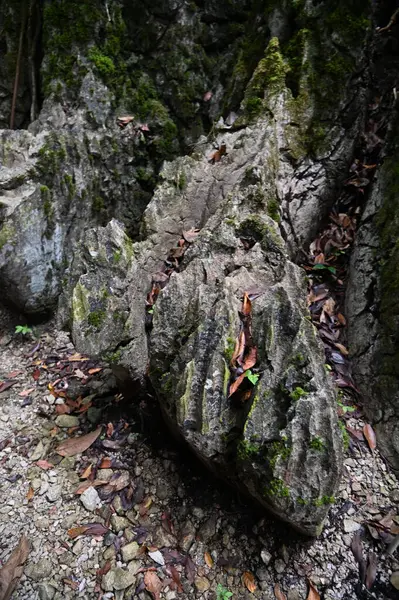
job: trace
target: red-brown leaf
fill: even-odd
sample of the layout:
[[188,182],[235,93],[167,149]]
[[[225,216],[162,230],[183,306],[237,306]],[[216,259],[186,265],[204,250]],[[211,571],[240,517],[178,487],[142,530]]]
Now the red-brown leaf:
[[0,393],[3,392],[11,387],[17,383],[16,381],[5,381],[0,383]]
[[2,567],[0,570],[0,596],[1,600],[9,600],[11,597],[17,585],[19,580],[23,573],[23,566],[28,557],[29,551],[29,543],[27,538],[23,535],[7,562]]
[[233,395],[236,392],[246,376],[245,372],[239,376],[230,386],[229,391],[229,397]]
[[363,427],[363,433],[367,441],[369,446],[372,451],[376,448],[376,438],[375,433],[371,425],[367,424]]
[[307,598],[307,600],[320,600],[320,596],[317,590],[310,580],[309,581],[309,590]]
[[251,312],[252,304],[250,300],[247,292],[244,292],[244,294],[241,311],[243,315],[247,316],[251,314]]
[[46,470],[54,468],[54,465],[45,460],[38,460],[35,464],[39,467],[44,470]]
[[236,341],[236,343],[233,355],[231,359],[230,364],[233,366],[236,362],[240,363],[241,360],[245,350],[245,335],[244,331],[241,331]]
[[151,571],[147,571],[144,576],[144,582],[146,590],[150,592],[155,600],[160,600],[160,593],[163,587],[161,581],[155,572]]
[[274,587],[274,594],[276,599],[279,600],[287,600],[287,597],[282,591],[279,584],[277,582]]
[[242,366],[244,370],[245,371],[246,371],[252,368],[256,364],[257,360],[257,350],[256,346],[254,346],[249,349],[248,353],[245,357],[244,362]]
[[67,457],[76,455],[83,452],[92,445],[99,436],[101,434],[102,428],[100,427],[95,430],[85,435],[73,438],[68,439],[63,442],[56,448],[56,452],[62,456]]
[[245,571],[242,576],[242,581],[244,585],[245,585],[249,592],[253,593],[256,591],[257,587],[254,576],[251,572],[247,571]]
[[96,479],[92,481],[88,480],[82,482],[75,491],[75,494],[78,495],[82,494],[84,491],[90,487],[98,487],[104,485],[105,485],[109,482],[103,480],[97,479]]
[[39,370],[38,368],[34,370],[32,374],[33,379],[36,381],[40,378],[40,373],[41,375],[40,368]]

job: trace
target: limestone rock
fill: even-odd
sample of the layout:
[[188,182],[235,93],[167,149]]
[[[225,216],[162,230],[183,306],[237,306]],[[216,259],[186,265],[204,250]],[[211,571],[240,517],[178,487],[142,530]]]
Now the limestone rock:
[[93,512],[101,506],[101,501],[97,491],[94,487],[89,487],[80,495],[80,499],[83,505],[88,511]]
[[75,416],[71,415],[63,414],[62,415],[58,415],[55,420],[56,425],[62,428],[66,428],[75,427],[79,425],[79,418]]

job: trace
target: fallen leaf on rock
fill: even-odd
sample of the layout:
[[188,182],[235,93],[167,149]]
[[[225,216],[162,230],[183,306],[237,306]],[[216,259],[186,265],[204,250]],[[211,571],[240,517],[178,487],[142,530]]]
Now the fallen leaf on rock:
[[188,556],[187,556],[185,560],[185,573],[187,578],[190,583],[193,583],[195,578],[196,568],[195,564],[192,559]]
[[117,121],[120,126],[123,127],[125,126],[134,120],[135,117],[131,115],[125,115],[127,116],[123,116],[117,117]]
[[69,439],[63,442],[56,448],[56,452],[62,456],[67,457],[73,456],[80,453],[84,452],[88,448],[94,443],[101,433],[103,427],[100,427],[95,430],[85,435]]
[[65,414],[69,414],[71,412],[71,408],[66,404],[57,404],[56,407],[56,413],[59,415]]
[[254,346],[250,348],[248,353],[245,358],[243,363],[242,368],[246,371],[254,367],[257,361],[257,350],[256,346]]
[[246,373],[242,373],[230,386],[229,391],[229,397],[233,395],[238,389],[241,384],[245,378],[246,377]]
[[348,349],[342,344],[338,343],[335,343],[335,346],[343,355],[347,356],[349,353]]
[[106,436],[110,438],[113,435],[114,431],[114,426],[112,422],[110,422],[107,424],[106,431]]
[[17,585],[19,580],[23,573],[23,566],[28,557],[29,551],[29,543],[27,538],[23,535],[20,539],[19,543],[13,551],[10,557],[0,570],[0,600],[9,600],[11,597]]
[[29,503],[33,498],[34,496],[34,491],[32,487],[30,486],[26,495],[26,498]]
[[181,584],[180,574],[179,573],[176,568],[172,565],[167,565],[166,570],[171,576],[177,587],[177,589],[179,593],[183,592],[183,588]]
[[86,479],[91,475],[92,469],[92,464],[89,464],[88,466],[83,472],[80,476],[80,479]]
[[242,582],[251,593],[254,593],[257,588],[255,581],[254,575],[250,572],[247,571],[243,573],[242,578]]
[[191,230],[187,231],[183,231],[182,233],[184,240],[188,243],[193,243],[195,239],[196,239],[200,231],[201,230],[197,229],[192,228]]
[[23,371],[17,370],[11,372],[6,375],[6,379],[11,379],[17,376],[18,375],[23,373]]
[[81,379],[85,379],[86,377],[85,373],[80,370],[81,369],[77,369],[74,371],[74,375],[78,378]]
[[204,557],[205,562],[209,568],[212,568],[214,564],[214,562],[209,552],[205,552]]
[[165,561],[163,556],[161,552],[158,550],[152,552],[148,552],[148,554],[152,560],[153,560],[160,565],[163,566],[165,565]]
[[282,591],[279,584],[277,582],[274,587],[274,594],[276,599],[279,600],[287,600],[287,597]]
[[110,560],[107,560],[105,564],[100,568],[96,571],[96,580],[99,582],[101,582],[103,576],[107,574],[111,568],[112,564]]
[[146,499],[140,504],[139,509],[139,514],[142,516],[144,516],[147,512],[152,504],[152,499],[153,498],[149,497]]
[[63,578],[64,585],[65,584],[72,588],[70,589],[77,590],[79,587],[79,583],[70,579],[66,578]]
[[5,381],[0,383],[0,393],[5,391],[18,382],[16,381]]
[[363,434],[367,441],[369,446],[372,451],[376,448],[376,438],[375,433],[371,425],[367,424],[363,427]]
[[211,91],[207,91],[204,95],[203,97],[203,101],[206,102],[207,102],[211,99],[213,94],[212,93]]
[[86,535],[101,536],[106,534],[109,530],[100,523],[91,523],[93,524],[88,524],[69,529],[67,532],[69,537],[73,539],[81,535]]
[[308,593],[307,600],[320,600],[320,596],[316,588],[310,580],[308,580],[309,586],[309,591]]
[[21,398],[26,398],[26,396],[28,396],[33,392],[35,388],[29,388],[29,390],[24,390],[21,392],[19,392],[18,396],[21,396]]
[[102,367],[98,367],[94,368],[90,368],[88,371],[89,374],[92,375],[102,371],[103,370]]
[[99,467],[101,469],[108,469],[112,467],[112,459],[107,457],[102,459],[100,464]]
[[97,479],[96,479],[92,481],[88,480],[82,482],[75,491],[75,494],[78,495],[82,494],[84,491],[90,487],[97,487],[102,486],[107,484],[108,482],[103,480]]
[[377,569],[377,557],[375,553],[371,552],[369,552],[368,559],[368,563],[367,567],[365,585],[369,591],[372,587],[374,583],[376,577]]
[[75,362],[86,361],[89,359],[86,357],[82,357],[81,354],[77,353],[73,354],[75,355],[72,355],[68,358],[69,362]]
[[150,592],[153,596],[154,600],[160,600],[160,593],[163,586],[161,581],[155,572],[151,571],[146,571],[144,578],[144,582],[146,590]]
[[54,468],[54,465],[49,462],[46,460],[38,460],[35,464],[39,467],[44,470],[46,470]]
[[40,369],[35,369],[32,374],[33,379],[36,381],[40,378],[40,373],[41,375]]

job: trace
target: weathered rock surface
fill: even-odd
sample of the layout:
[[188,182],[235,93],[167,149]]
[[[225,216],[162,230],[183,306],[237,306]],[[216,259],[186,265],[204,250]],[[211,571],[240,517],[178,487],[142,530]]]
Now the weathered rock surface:
[[398,222],[399,208],[398,196],[399,184],[399,148],[398,139],[399,127],[396,115],[385,158],[362,217],[354,250],[351,259],[350,279],[348,287],[347,308],[349,320],[348,336],[351,350],[353,370],[356,382],[362,394],[365,409],[369,419],[375,424],[379,444],[385,456],[398,473],[399,469],[399,302],[398,298],[399,284]]
[[[317,535],[339,482],[341,467],[341,437],[337,424],[334,393],[324,368],[323,352],[308,318],[305,303],[306,287],[302,272],[292,261],[313,237],[329,209],[349,163],[365,116],[366,100],[362,45],[369,23],[364,7],[328,2],[269,6],[260,16],[257,3],[211,2],[205,8],[168,1],[141,10],[136,23],[133,3],[94,4],[89,16],[82,3],[47,4],[43,13],[45,50],[42,68],[46,99],[38,119],[25,132],[4,132],[1,209],[0,250],[0,284],[5,288],[5,298],[27,313],[42,314],[53,309],[63,291],[58,313],[60,324],[69,323],[79,351],[108,356],[120,380],[150,380],[172,429],[214,470],[301,531]],[[255,286],[260,294],[253,303],[253,336],[259,352],[254,374],[259,376],[250,398],[238,406],[228,398],[229,360],[239,329],[239,312],[242,294]],[[158,298],[149,332],[144,303],[153,279],[184,231],[194,227],[201,231]],[[211,136],[219,149],[225,143],[228,155],[210,165],[212,145],[203,135],[222,112],[225,119],[212,126]],[[190,148],[190,155],[164,164],[156,191],[149,202],[162,160],[175,156],[179,148],[178,135]],[[122,589],[133,583],[122,569],[105,576],[126,578],[121,584],[108,581],[106,589]],[[71,60],[58,60],[57,42],[71,53]],[[143,211],[139,241],[131,242],[128,236],[136,236]],[[116,123],[116,116],[126,114],[131,122]],[[81,23],[77,33],[73,28],[73,18]],[[230,28],[233,18],[240,27]]]

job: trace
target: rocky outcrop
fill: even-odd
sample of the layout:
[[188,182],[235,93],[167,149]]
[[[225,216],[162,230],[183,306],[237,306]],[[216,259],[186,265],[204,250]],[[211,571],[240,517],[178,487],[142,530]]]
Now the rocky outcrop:
[[399,311],[398,292],[399,288],[398,223],[399,206],[398,201],[399,179],[399,146],[398,141],[399,127],[396,107],[394,117],[394,123],[384,161],[378,175],[361,220],[355,247],[351,259],[350,279],[348,286],[347,308],[349,320],[348,334],[352,357],[352,363],[356,382],[361,391],[365,409],[369,419],[375,424],[379,444],[385,456],[395,470],[399,472],[399,364],[398,360],[399,338]]
[[[69,324],[79,351],[106,356],[120,379],[143,383],[149,379],[172,430],[213,470],[302,532],[315,536],[320,530],[340,478],[342,442],[335,409],[335,395],[325,370],[323,352],[308,317],[305,304],[306,286],[302,271],[292,262],[312,239],[329,210],[351,159],[365,116],[367,80],[363,44],[368,27],[367,9],[342,2],[272,3],[260,13],[256,2],[183,3],[159,0],[138,13],[125,2],[94,3],[89,14],[85,2],[46,2],[43,18],[44,57],[42,67],[45,100],[40,116],[26,131],[5,132],[0,242],[0,280],[8,300],[29,314],[42,314],[58,305],[59,324]],[[231,360],[239,330],[242,297],[252,289],[252,332],[257,361],[242,374],[244,396],[230,393],[234,377]],[[156,303],[146,310],[145,301],[154,283],[162,282]],[[182,234],[193,229],[200,232],[182,245]]]

